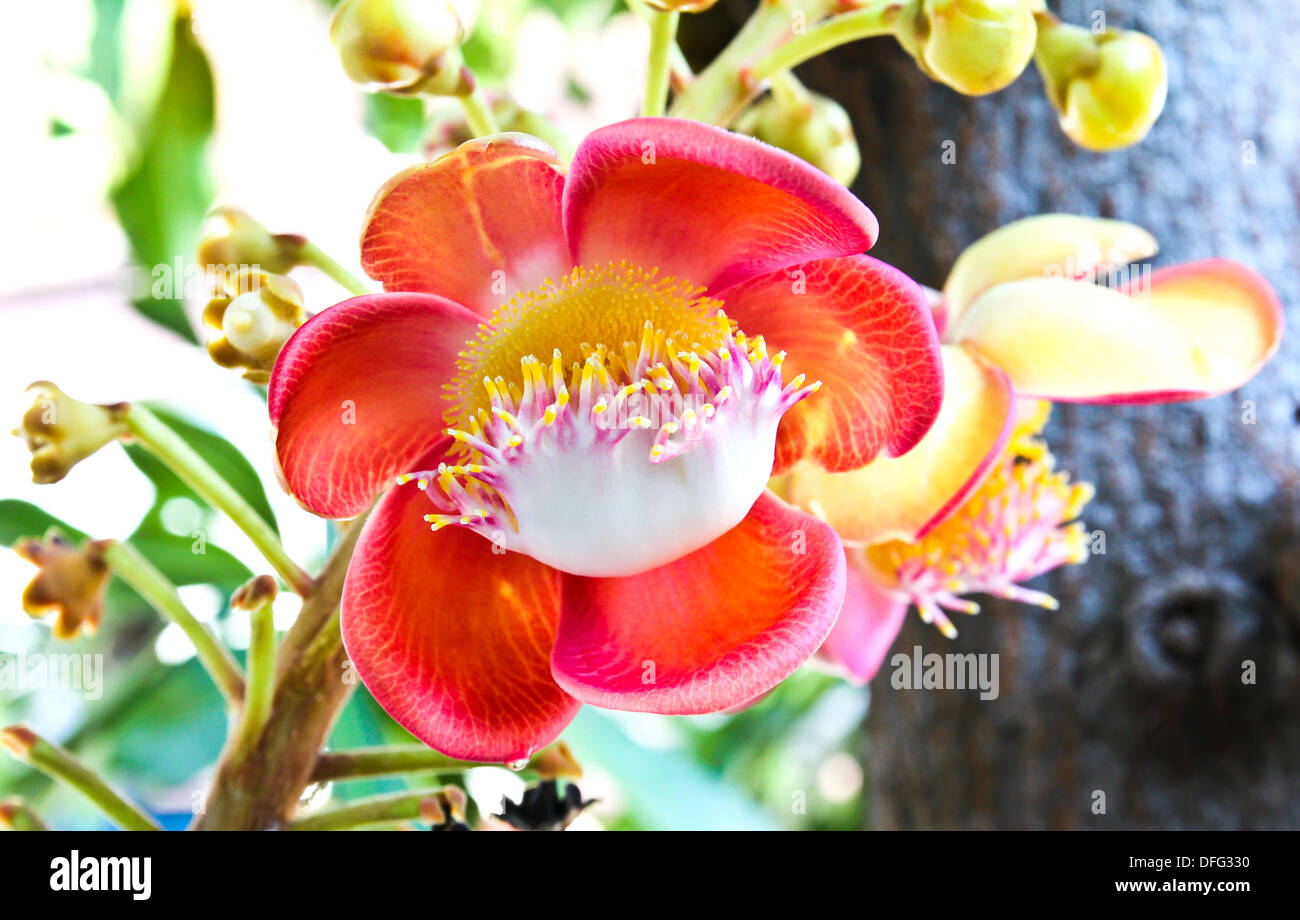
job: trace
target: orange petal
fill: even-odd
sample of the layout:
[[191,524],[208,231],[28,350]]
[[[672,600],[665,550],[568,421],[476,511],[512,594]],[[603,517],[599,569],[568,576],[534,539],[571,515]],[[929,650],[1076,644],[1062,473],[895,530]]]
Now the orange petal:
[[635,576],[620,578],[564,577],[561,619],[551,667],[558,684],[581,701],[613,709],[678,714],[717,712],[745,704],[775,686],[814,653],[830,631],[843,600],[845,559],[841,543],[827,526],[765,492],[743,522],[711,544],[668,565]]
[[748,336],[763,335],[769,350],[787,352],[782,370],[786,382],[801,374],[824,385],[821,390],[788,411],[782,420],[777,444],[776,470],[788,469],[805,455],[828,470],[851,470],[864,466],[882,453],[895,457],[915,446],[934,421],[942,396],[942,377],[937,336],[924,291],[905,274],[867,255],[818,260],[756,277],[719,293],[726,310]]
[[562,691],[551,678],[549,661],[558,617],[559,575],[523,554],[498,552],[495,544],[461,527],[447,527],[433,534],[422,518],[433,506],[425,493],[411,485],[392,488],[377,506],[360,537],[349,568],[342,599],[341,624],[346,649],[359,677],[384,709],[423,742],[452,757],[500,763],[526,757],[555,738],[576,713],[580,704]]
[[1052,279],[1025,280],[997,286],[975,300],[951,329],[950,335],[1006,371],[1020,395],[1075,402],[1152,402],[1194,399],[1234,390],[1250,379],[1277,349],[1284,323],[1278,299],[1265,280],[1252,270],[1228,260],[1207,260],[1154,272],[1148,286],[1127,293],[1086,283]]
[[955,346],[942,346],[945,383],[943,402],[935,423],[916,447],[902,457],[878,460],[861,469],[843,473],[830,473],[805,466],[790,474],[787,495],[791,501],[829,522],[844,539],[868,545],[894,539],[917,540],[954,510],[978,487],[1005,445],[1014,421],[1015,402],[1007,376]]
[[571,268],[560,213],[563,179],[555,152],[537,139],[521,134],[501,134],[472,140],[436,160],[408,168],[385,183],[370,206],[362,234],[362,266],[389,291],[416,291],[440,294],[485,315],[519,291],[535,289],[546,277],[558,278]]
[[1065,214],[1045,214],[1012,222],[981,238],[965,249],[954,264],[944,288],[948,325],[952,323],[977,296],[997,284],[1015,280],[1048,277],[1075,279],[1115,266],[1150,257],[1156,253],[1158,246],[1154,237],[1141,227],[1121,221]]
[[415,469],[415,462],[437,443],[450,441],[445,435],[443,387],[454,377],[458,352],[477,329],[477,318],[465,308],[433,295],[388,293],[352,298],[311,317],[287,342],[274,367],[268,389],[268,411],[276,433],[276,454],[282,478],[290,493],[309,510],[326,517],[347,518],[363,512],[395,475]]

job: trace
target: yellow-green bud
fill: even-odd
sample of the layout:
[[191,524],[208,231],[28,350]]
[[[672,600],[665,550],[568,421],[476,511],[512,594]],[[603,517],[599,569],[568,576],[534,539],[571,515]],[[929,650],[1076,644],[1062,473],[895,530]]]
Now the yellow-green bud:
[[127,404],[91,405],[72,398],[48,381],[39,381],[28,387],[27,392],[34,396],[33,404],[24,415],[20,427],[12,433],[24,439],[32,453],[31,468],[34,482],[44,484],[58,482],[66,476],[72,467],[107,444],[130,434],[125,422]]
[[1033,0],[913,0],[901,14],[897,33],[900,44],[913,56],[921,70],[932,78],[966,95],[977,96],[999,91],[1017,79],[1033,57],[1037,27],[1033,13]]
[[52,632],[58,638],[71,639],[83,631],[93,633],[101,621],[109,570],[104,554],[113,541],[90,541],[80,550],[56,532],[52,532],[43,539],[22,539],[12,548],[20,557],[38,567],[39,571],[23,593],[21,601],[24,611],[36,619],[52,612],[58,613]]
[[849,116],[843,107],[830,98],[801,89],[797,95],[788,95],[775,85],[772,95],[762,100],[742,115],[736,124],[736,129],[794,154],[820,169],[844,185],[850,185],[858,173],[861,163],[860,153]]
[[465,30],[449,0],[344,0],[336,9],[330,27],[330,38],[350,79],[372,90],[400,94],[457,95],[471,91],[474,83],[463,65],[460,49]]
[[696,13],[703,12],[714,6],[717,0],[644,0],[648,5],[664,12],[679,12]]
[[292,234],[273,234],[263,225],[241,210],[230,207],[219,207],[209,214],[197,252],[199,264],[207,271],[221,271],[231,266],[255,266],[270,272],[283,273],[300,263],[305,237]]
[[1128,146],[1143,140],[1162,111],[1167,96],[1167,70],[1161,47],[1146,34],[1124,30],[1109,30],[1096,35],[1089,30],[1042,17],[1036,62],[1044,79],[1050,101],[1059,113],[1062,130],[1076,143],[1089,150],[1108,151]]
[[300,287],[288,277],[267,272],[247,269],[230,279],[205,307],[203,318],[206,324],[222,332],[207,345],[211,357],[219,366],[244,368],[244,377],[254,383],[265,384],[277,358],[286,341],[307,318]]

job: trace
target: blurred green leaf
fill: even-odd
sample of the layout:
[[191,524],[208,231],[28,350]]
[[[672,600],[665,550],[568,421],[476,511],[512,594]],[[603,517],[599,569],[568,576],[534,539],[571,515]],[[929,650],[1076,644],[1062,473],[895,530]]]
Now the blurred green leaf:
[[[276,520],[261,482],[255,470],[239,450],[225,439],[211,431],[196,425],[175,412],[152,403],[147,406],[154,414],[179,435],[223,477],[250,504],[272,529],[278,532]],[[157,507],[172,497],[185,497],[205,508],[211,508],[203,499],[148,451],[137,445],[127,445],[126,450],[131,459],[149,478],[158,490]]]
[[163,679],[136,697],[111,725],[100,726],[101,736],[111,735],[112,749],[110,764],[112,770],[130,776],[134,783],[174,786],[190,778],[218,757],[226,736],[227,722],[222,697],[195,658],[168,670]]
[[770,830],[778,827],[771,815],[738,790],[725,784],[714,774],[692,761],[689,755],[677,750],[645,748],[635,742],[609,717],[589,707],[581,711],[562,736],[573,749],[580,762],[599,764],[614,776],[634,818],[642,828],[658,830],[708,829],[713,830]]
[[414,97],[399,97],[381,93],[373,93],[366,96],[366,126],[368,131],[379,140],[391,151],[400,153],[418,151],[421,147],[425,129],[425,106],[422,99]]
[[70,540],[78,543],[87,539],[87,534],[59,519],[40,508],[27,502],[15,499],[0,500],[0,545],[11,546],[19,539],[30,537],[41,537],[52,527],[57,527]]
[[214,84],[209,64],[193,33],[188,17],[174,20],[170,60],[162,90],[150,116],[142,126],[138,140],[138,155],[131,170],[110,196],[118,218],[131,244],[134,261],[148,272],[162,265],[173,275],[171,298],[142,297],[133,304],[146,317],[197,343],[197,338],[183,311],[185,271],[176,276],[177,259],[183,268],[195,244],[200,226],[211,202],[205,159],[206,148],[214,127]]

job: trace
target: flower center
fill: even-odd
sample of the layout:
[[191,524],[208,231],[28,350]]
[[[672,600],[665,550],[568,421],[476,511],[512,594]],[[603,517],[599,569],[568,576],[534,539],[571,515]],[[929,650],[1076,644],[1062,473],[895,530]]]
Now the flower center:
[[460,444],[452,463],[398,477],[426,490],[437,511],[425,516],[435,530],[451,524],[469,527],[508,551],[523,552],[561,571],[590,576],[626,576],[663,565],[709,543],[741,521],[764,488],[772,466],[777,425],[784,412],[819,386],[805,386],[802,375],[784,386],[780,369],[784,353],[769,356],[763,338],[747,339],[723,313],[721,303],[689,283],[623,264],[578,268],[558,284],[549,282],[502,305],[462,353],[461,372],[449,388],[448,431]]
[[866,548],[866,562],[891,586],[910,596],[925,623],[935,623],[948,638],[957,634],[944,610],[976,614],[980,605],[958,595],[981,592],[1055,610],[1059,603],[1050,595],[1017,584],[1062,565],[1084,563],[1090,552],[1089,536],[1081,522],[1075,520],[1095,492],[1090,483],[1070,483],[1069,474],[1055,470],[1055,461],[1045,442],[1036,436],[1046,422],[1050,404],[1039,402],[1030,416],[1019,421],[1002,456],[984,483],[960,508],[918,542],[891,541]]

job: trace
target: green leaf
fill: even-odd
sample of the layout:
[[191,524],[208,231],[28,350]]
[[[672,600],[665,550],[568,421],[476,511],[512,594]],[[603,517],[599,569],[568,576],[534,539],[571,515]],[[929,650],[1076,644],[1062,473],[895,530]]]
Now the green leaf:
[[422,99],[415,97],[399,97],[381,93],[366,96],[366,129],[391,151],[400,153],[418,151],[421,147],[425,130],[425,106]]
[[0,545],[11,546],[20,539],[32,537],[41,537],[52,527],[58,528],[68,540],[79,543],[89,538],[87,534],[55,517],[37,506],[17,499],[0,499]]
[[198,340],[182,309],[186,271],[176,272],[194,249],[201,223],[212,202],[204,156],[214,125],[214,87],[210,66],[193,33],[188,18],[178,17],[173,24],[170,62],[162,91],[138,138],[139,158],[111,197],[118,219],[130,242],[134,261],[148,272],[167,271],[172,277],[170,296],[138,298],[133,304],[142,314],[193,342]]
[[192,659],[182,665],[169,669],[164,679],[136,698],[107,729],[113,747],[110,762],[111,772],[131,777],[133,783],[172,786],[182,783],[216,760],[226,737],[227,722],[222,697],[197,661]]
[[[146,407],[183,439],[201,456],[245,499],[272,529],[278,531],[275,517],[257,473],[238,449],[220,436],[187,420],[177,413],[151,403]],[[211,506],[152,454],[138,445],[127,445],[126,450],[133,463],[153,482],[159,493],[150,515],[155,516],[164,502],[175,497],[188,498],[206,509]]]

